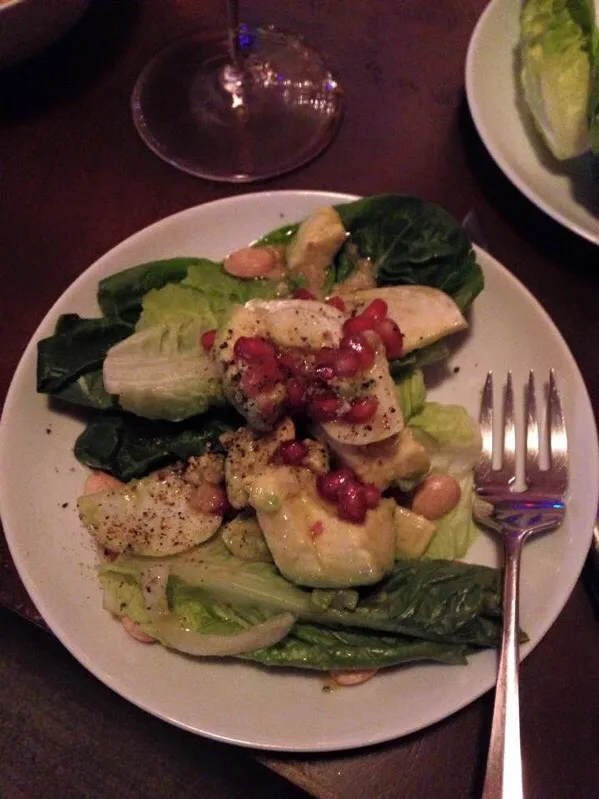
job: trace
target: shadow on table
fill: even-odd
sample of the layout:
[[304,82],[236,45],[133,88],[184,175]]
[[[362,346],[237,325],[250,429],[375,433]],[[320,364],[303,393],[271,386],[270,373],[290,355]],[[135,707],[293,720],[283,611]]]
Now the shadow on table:
[[21,64],[0,71],[0,125],[11,125],[35,116],[41,112],[79,96],[88,84],[109,69],[132,36],[139,14],[138,4],[133,0],[93,0],[85,14],[69,32],[39,55]]

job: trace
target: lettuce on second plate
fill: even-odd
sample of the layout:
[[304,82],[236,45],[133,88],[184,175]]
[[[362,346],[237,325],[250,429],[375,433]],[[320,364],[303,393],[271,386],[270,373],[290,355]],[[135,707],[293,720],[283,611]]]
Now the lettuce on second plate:
[[589,123],[594,128],[591,97],[597,41],[597,33],[593,0],[526,0],[521,10],[519,54],[520,60],[520,80],[525,100],[532,115],[535,125],[551,153],[559,160],[569,159],[587,151],[591,142]]

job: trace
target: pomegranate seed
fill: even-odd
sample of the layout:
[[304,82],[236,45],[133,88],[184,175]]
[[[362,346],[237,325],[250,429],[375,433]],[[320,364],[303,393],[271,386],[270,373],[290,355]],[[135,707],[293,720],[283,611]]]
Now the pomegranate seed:
[[337,356],[338,350],[332,347],[323,347],[316,352],[315,358],[315,362],[317,366],[333,366]]
[[341,297],[337,296],[332,296],[326,300],[326,303],[336,308],[345,314],[346,311],[346,307],[345,303]]
[[355,523],[363,523],[365,519],[367,510],[367,505],[365,495],[361,485],[355,483],[347,483],[340,489],[338,497],[338,512],[339,518]]
[[369,509],[375,509],[380,502],[381,496],[381,491],[373,484],[369,483],[363,485],[362,488],[367,507]]
[[304,442],[296,440],[290,440],[281,443],[275,452],[273,459],[280,459],[284,464],[292,466],[299,466],[307,455],[309,451],[307,446]]
[[276,350],[272,343],[259,336],[254,336],[250,337],[242,336],[236,340],[234,347],[234,354],[236,358],[244,361],[251,362],[274,359],[276,354]]
[[206,331],[201,335],[201,343],[203,347],[206,351],[210,351],[214,344],[216,334],[216,330],[212,330]]
[[348,483],[353,483],[356,481],[355,476],[351,470],[345,468],[317,476],[317,488],[319,493],[322,498],[329,502],[336,503],[340,491],[343,486]]
[[327,381],[332,380],[335,376],[335,372],[333,368],[329,366],[320,365],[316,367],[315,372],[316,376],[322,380]]
[[303,404],[306,391],[306,387],[304,383],[297,378],[290,378],[286,383],[286,389],[288,404],[294,408],[298,408]]
[[310,534],[314,537],[321,535],[324,529],[323,521],[319,520],[313,524],[310,528]]
[[333,368],[337,377],[342,378],[350,378],[355,376],[360,371],[361,367],[360,358],[355,352],[350,349],[340,349],[336,351],[335,360],[333,364]]
[[272,388],[283,377],[274,360],[271,364],[263,364],[245,371],[241,379],[241,387],[244,393],[250,398],[254,398]]
[[352,350],[357,356],[359,360],[361,369],[364,370],[371,368],[375,360],[375,352],[373,348],[363,335],[359,333],[349,335],[345,335],[340,342],[340,348]]
[[363,397],[352,401],[350,409],[343,416],[344,421],[354,424],[363,424],[370,420],[375,414],[379,404],[377,399],[373,397]]
[[277,352],[276,357],[277,362],[282,369],[286,372],[290,374],[295,374],[297,367],[297,362],[295,358],[289,353],[281,350]]
[[346,320],[343,325],[343,331],[345,335],[350,335],[374,329],[374,320],[360,315],[359,315]]
[[383,319],[387,316],[388,310],[387,304],[383,299],[376,298],[361,312],[360,316],[371,320],[377,322]]
[[316,298],[314,294],[307,289],[303,288],[297,288],[292,294],[292,298],[296,299],[307,300],[315,300]]
[[390,360],[401,357],[403,353],[403,335],[395,322],[389,318],[384,318],[376,323],[375,330],[385,347],[387,358]]
[[309,404],[308,408],[308,412],[311,417],[317,421],[322,422],[331,421],[337,418],[341,404],[341,401],[338,397],[329,395],[323,395],[313,399]]

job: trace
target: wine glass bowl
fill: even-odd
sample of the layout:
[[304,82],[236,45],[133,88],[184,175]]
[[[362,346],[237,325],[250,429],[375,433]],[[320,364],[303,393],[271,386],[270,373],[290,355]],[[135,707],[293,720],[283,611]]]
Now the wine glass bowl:
[[273,27],[239,25],[227,33],[197,34],[180,39],[154,58],[142,72],[134,88],[132,99],[133,120],[141,137],[158,156],[185,172],[217,181],[241,183],[265,179],[295,169],[318,155],[334,138],[342,117],[344,99],[342,91],[323,57],[299,36]]

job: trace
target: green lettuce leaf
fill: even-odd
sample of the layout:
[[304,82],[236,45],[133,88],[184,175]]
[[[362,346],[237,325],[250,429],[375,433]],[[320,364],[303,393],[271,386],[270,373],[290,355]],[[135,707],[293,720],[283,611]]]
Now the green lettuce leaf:
[[472,470],[479,459],[482,444],[479,426],[462,406],[427,402],[419,413],[411,417],[409,424],[415,435],[426,447],[431,459],[431,469],[448,473],[458,480],[461,490],[461,497],[457,506],[436,522],[436,532],[425,553],[426,558],[443,558],[452,559],[463,558],[478,536],[479,530],[473,520],[473,505],[474,499]]
[[180,285],[192,287],[197,291],[208,301],[211,310],[219,322],[228,315],[232,305],[245,303],[252,299],[270,299],[276,296],[277,282],[268,280],[242,280],[234,277],[224,271],[222,264],[210,261],[202,258],[198,263],[190,266],[186,276]]
[[118,396],[121,408],[146,418],[178,421],[204,412],[214,405],[225,404],[225,399],[217,369],[213,359],[204,349],[201,343],[201,335],[205,328],[203,321],[190,319],[185,321],[152,326],[133,334],[110,349],[106,356],[103,367],[104,382],[109,392]]
[[395,385],[395,391],[406,423],[412,417],[423,409],[426,397],[426,388],[423,374],[421,369],[416,368],[409,371],[396,380]]
[[539,133],[554,156],[561,160],[579,155],[589,148],[588,114],[595,118],[594,108],[588,109],[594,68],[595,12],[592,0],[527,0],[521,8],[519,53],[520,59],[520,79],[523,95]]
[[431,458],[431,469],[446,472],[457,478],[461,478],[471,472],[480,457],[482,443],[479,425],[462,406],[432,402],[426,402],[421,411],[410,419],[409,424],[414,433],[427,448]]
[[[100,574],[126,575],[141,584],[141,574],[150,565],[163,565],[169,567],[170,580],[179,579],[191,589],[198,589],[213,600],[231,605],[234,609],[253,608],[262,613],[290,612],[301,620],[334,629],[370,630],[432,641],[477,646],[495,646],[500,635],[501,599],[499,571],[488,567],[441,560],[398,560],[392,573],[376,586],[358,591],[360,597],[354,610],[330,607],[319,610],[317,604],[311,601],[311,590],[297,586],[283,578],[272,563],[243,561],[231,555],[218,538],[185,553],[162,559],[125,555],[100,567]],[[116,603],[106,601],[111,608]]]
[[[269,666],[290,667],[327,671],[333,669],[359,669],[378,668],[418,661],[429,661],[462,665],[466,663],[466,656],[471,650],[465,645],[419,640],[404,636],[363,631],[327,628],[304,622],[298,622],[287,636],[275,645],[245,653],[236,657]],[[171,610],[185,627],[196,632],[221,635],[234,634],[275,614],[246,607],[236,608],[227,603],[220,602],[199,589],[191,588],[180,581],[170,580],[168,593]],[[136,581],[130,576],[104,572],[100,577],[104,593],[105,608],[119,615],[125,615],[137,622],[145,632],[161,641],[160,633],[153,625]]]
[[102,414],[92,418],[75,442],[74,453],[78,461],[92,468],[108,472],[125,482],[142,477],[154,470],[174,462],[202,454],[209,448],[213,451],[221,451],[219,437],[224,433],[238,428],[242,420],[230,409],[218,409],[180,423],[149,421],[133,415],[116,412]]
[[131,334],[132,330],[130,325],[114,319],[84,319],[75,314],[65,314],[59,318],[53,335],[38,342],[37,353],[37,391],[54,395],[68,402],[95,408],[110,408],[114,403],[113,398],[105,390],[102,379],[102,366],[106,353],[111,347]]
[[191,257],[181,257],[149,262],[128,268],[101,280],[98,287],[97,298],[103,314],[107,317],[115,317],[126,321],[131,324],[135,324],[141,311],[143,297],[150,291],[161,288],[169,283],[178,283],[186,277],[190,266],[200,264],[203,259]]
[[456,507],[436,522],[436,531],[423,557],[435,559],[457,559],[465,557],[470,548],[479,535],[479,530],[473,519],[473,503],[474,499],[472,474],[467,474],[459,480],[461,491],[460,501]]
[[142,298],[142,309],[141,314],[136,324],[136,331],[144,330],[155,325],[196,321],[201,323],[202,330],[210,330],[216,328],[218,321],[211,308],[210,303],[203,294],[192,287],[179,284],[169,284],[159,289],[153,289]]
[[484,282],[482,271],[477,263],[469,238],[454,218],[440,206],[411,196],[390,194],[374,196],[335,207],[360,254],[374,263],[378,286],[406,284],[431,286],[442,290],[453,298],[462,311],[466,310],[483,288]]

